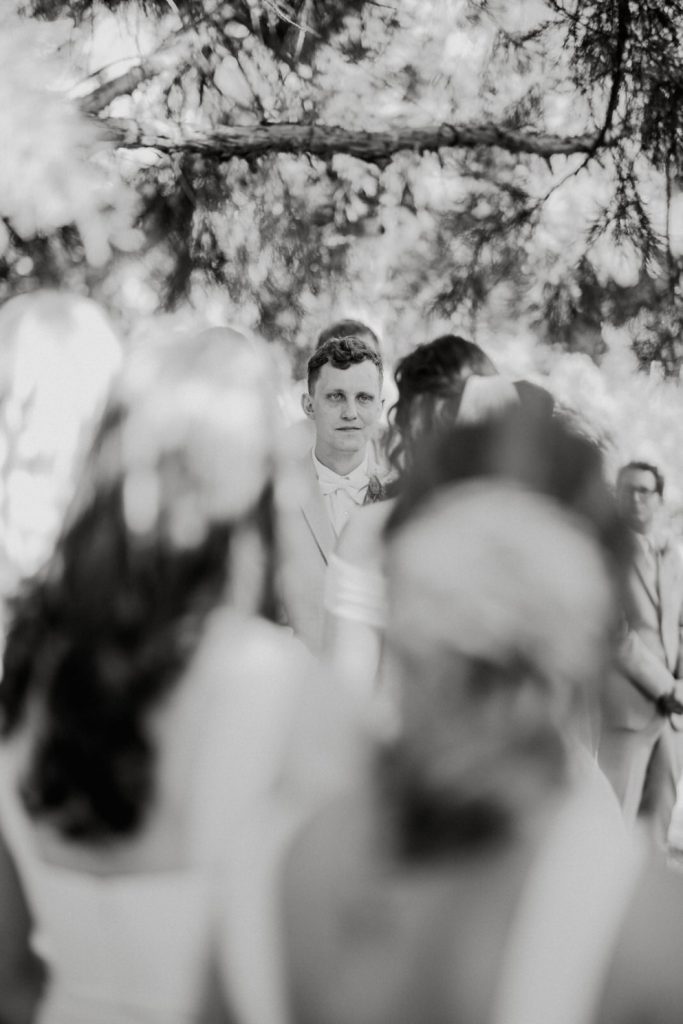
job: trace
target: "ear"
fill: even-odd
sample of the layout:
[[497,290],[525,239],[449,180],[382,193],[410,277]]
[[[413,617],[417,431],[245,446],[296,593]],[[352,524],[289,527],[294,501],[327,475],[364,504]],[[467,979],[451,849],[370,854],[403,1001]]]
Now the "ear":
[[301,402],[303,411],[307,418],[312,419],[314,418],[314,413],[312,399],[308,392],[304,392],[301,397]]

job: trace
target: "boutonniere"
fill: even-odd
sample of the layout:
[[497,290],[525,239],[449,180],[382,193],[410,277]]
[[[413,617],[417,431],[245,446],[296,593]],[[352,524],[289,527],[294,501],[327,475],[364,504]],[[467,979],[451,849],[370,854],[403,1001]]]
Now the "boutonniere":
[[673,538],[667,533],[663,531],[655,534],[652,540],[652,546],[658,556],[663,556],[667,555],[673,546],[672,543]]
[[382,501],[386,496],[385,486],[377,475],[370,475],[363,504],[368,504]]

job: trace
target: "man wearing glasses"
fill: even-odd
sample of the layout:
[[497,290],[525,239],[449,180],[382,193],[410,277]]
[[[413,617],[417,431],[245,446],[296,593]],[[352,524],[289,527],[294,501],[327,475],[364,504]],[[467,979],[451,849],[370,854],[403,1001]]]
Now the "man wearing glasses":
[[673,732],[683,721],[683,684],[678,682],[682,651],[683,591],[683,563],[674,547],[657,536],[658,517],[663,498],[664,479],[657,466],[644,462],[631,462],[621,468],[617,480],[617,501],[634,537],[634,554],[625,589],[624,634],[621,646],[619,671],[607,683],[603,728],[598,761],[614,787],[627,821],[634,824],[637,816],[648,822],[653,837],[664,846],[676,796],[676,784],[680,771]]

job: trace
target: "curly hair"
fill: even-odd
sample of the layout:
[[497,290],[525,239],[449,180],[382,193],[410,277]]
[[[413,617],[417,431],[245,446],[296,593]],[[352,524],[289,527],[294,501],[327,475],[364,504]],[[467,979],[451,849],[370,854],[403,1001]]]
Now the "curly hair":
[[[154,793],[155,753],[147,728],[149,710],[176,684],[200,643],[207,616],[220,602],[227,583],[230,550],[236,524],[229,516],[209,521],[200,537],[181,545],[161,526],[142,535],[131,528],[126,509],[127,480],[123,436],[128,410],[120,403],[111,406],[101,425],[67,523],[50,561],[41,573],[28,582],[14,602],[4,657],[4,672],[0,695],[3,735],[10,736],[23,721],[29,701],[35,698],[42,709],[21,791],[26,808],[34,817],[47,817],[64,836],[92,842],[133,833],[143,819]],[[257,526],[272,557],[272,485],[266,481],[260,497],[245,516]],[[164,475],[187,472],[180,455],[173,466],[161,466]]]
[[308,392],[312,394],[317,380],[324,365],[329,363],[336,368],[345,370],[353,365],[368,361],[372,362],[377,368],[381,381],[383,374],[383,363],[378,351],[353,335],[352,337],[335,338],[330,339],[317,348],[308,361],[307,370]]
[[399,476],[409,458],[415,439],[456,422],[465,381],[472,375],[489,376],[497,373],[495,366],[479,346],[459,336],[448,334],[418,346],[398,363],[394,374],[399,396],[390,413],[390,432],[387,448],[389,461]]
[[321,331],[318,337],[315,348],[319,349],[330,340],[340,340],[353,338],[367,345],[380,353],[381,349],[379,339],[374,331],[368,326],[360,321],[352,319],[345,319],[335,322]]

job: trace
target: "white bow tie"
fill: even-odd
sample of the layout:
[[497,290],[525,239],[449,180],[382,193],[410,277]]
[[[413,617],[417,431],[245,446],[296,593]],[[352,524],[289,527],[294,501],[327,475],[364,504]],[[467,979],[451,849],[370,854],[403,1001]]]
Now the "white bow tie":
[[362,504],[368,485],[368,480],[357,486],[353,481],[347,480],[342,478],[338,481],[326,480],[319,480],[319,485],[320,491],[323,496],[333,495],[342,492],[347,494],[358,504]]

